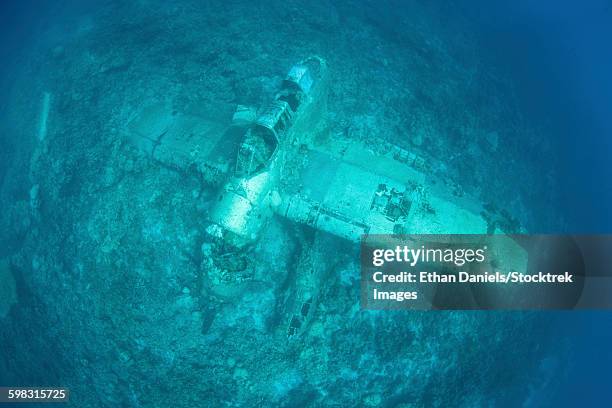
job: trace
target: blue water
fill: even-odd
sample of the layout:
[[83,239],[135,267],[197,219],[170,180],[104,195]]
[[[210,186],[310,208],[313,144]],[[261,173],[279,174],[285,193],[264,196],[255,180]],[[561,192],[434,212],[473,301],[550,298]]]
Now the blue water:
[[610,104],[612,93],[612,47],[609,40],[612,35],[612,11],[610,1],[590,1],[580,5],[567,1],[523,1],[508,3],[475,2],[466,7],[481,32],[486,45],[494,52],[493,56],[516,80],[525,111],[535,120],[549,120],[555,129],[549,136],[557,149],[561,164],[558,169],[563,193],[558,207],[567,215],[569,232],[609,232],[612,227],[612,217],[608,209],[612,192],[612,184],[609,158],[612,147],[612,108]]
[[[612,2],[607,0],[494,2],[483,0],[443,3],[384,1],[329,2],[324,0],[260,3],[235,1],[225,4],[195,2],[5,1],[0,5],[0,229],[0,258],[12,259],[20,301],[2,321],[0,332],[0,385],[67,385],[85,394],[80,401],[100,401],[98,406],[162,406],[173,400],[172,391],[155,383],[187,384],[204,395],[192,395],[178,406],[240,406],[263,392],[263,405],[306,406],[321,397],[350,406],[368,403],[391,407],[411,402],[425,405],[495,406],[606,406],[612,404],[612,312],[471,313],[415,315],[362,315],[351,310],[356,291],[347,284],[330,285],[329,291],[349,300],[326,306],[319,333],[299,346],[280,349],[267,343],[270,315],[261,311],[277,308],[270,292],[261,291],[244,298],[251,303],[233,308],[180,293],[182,286],[201,289],[188,274],[140,276],[142,270],[176,271],[178,262],[163,234],[190,242],[190,237],[161,224],[149,228],[156,254],[126,250],[120,267],[135,272],[122,282],[105,275],[105,269],[87,269],[96,256],[104,257],[96,234],[123,234],[116,245],[140,247],[124,230],[105,223],[100,211],[108,211],[117,225],[141,222],[121,205],[128,201],[153,203],[176,229],[202,209],[176,210],[199,184],[158,170],[150,179],[139,179],[116,205],[98,202],[123,181],[118,176],[99,190],[94,188],[115,145],[107,118],[137,102],[129,95],[158,81],[148,95],[170,95],[191,110],[206,97],[182,90],[190,82],[207,83],[209,71],[222,78],[216,88],[196,88],[228,103],[257,100],[275,86],[289,62],[304,53],[323,53],[350,77],[335,76],[331,108],[336,118],[355,122],[355,129],[374,123],[395,143],[391,134],[411,121],[410,112],[401,109],[407,88],[425,84],[465,82],[449,65],[475,58],[482,68],[508,85],[494,91],[475,81],[474,101],[496,91],[498,100],[517,100],[509,115],[500,120],[500,128],[520,113],[522,125],[539,131],[502,134],[498,151],[483,153],[480,170],[471,173],[449,154],[470,144],[444,135],[428,153],[448,159],[450,171],[465,172],[466,191],[476,193],[499,189],[498,204],[521,195],[524,204],[513,208],[534,233],[612,233]],[[51,120],[48,137],[58,142],[42,155],[50,158],[38,167],[32,164],[41,92],[51,89],[62,118],[83,125],[63,128]],[[45,210],[25,223],[31,203],[32,174],[50,175],[41,188],[42,200],[53,197],[67,206]],[[425,89],[410,89],[416,107],[425,106],[438,113],[448,101]],[[494,163],[505,160],[530,176],[519,181]],[[476,190],[470,176],[495,173],[489,189]],[[144,177],[151,168],[134,158],[135,177]],[[188,303],[198,315],[166,314]],[[100,64],[72,76],[70,64]],[[468,32],[475,42],[464,45],[452,31]],[[188,193],[172,197],[172,206],[159,197],[170,197],[176,185]],[[415,349],[410,368],[399,357]],[[219,50],[203,56],[197,48],[217,46]],[[105,382],[118,394],[103,398]],[[255,315],[252,326],[242,324],[245,315]],[[179,287],[175,292],[162,288],[168,282]],[[343,271],[343,282],[352,282],[349,271]],[[192,319],[204,322],[196,329],[189,325]],[[437,41],[450,48],[438,53]],[[460,109],[448,114],[462,120]],[[72,210],[86,218],[70,219]],[[58,324],[64,314],[72,320]],[[40,289],[48,278],[49,289]]]
[[[609,164],[612,153],[612,45],[612,3],[608,1],[591,1],[579,4],[569,1],[523,1],[508,3],[483,1],[466,7],[487,41],[497,52],[495,56],[517,80],[526,111],[537,120],[544,118],[554,124],[554,132],[550,136],[557,149],[560,162],[561,199],[558,205],[566,216],[568,233],[609,233],[612,229],[612,169]],[[602,406],[612,401],[612,393],[609,389],[612,363],[610,348],[612,337],[612,315],[608,312],[592,313],[566,313],[561,318],[564,329],[575,340],[573,363],[570,376],[555,399],[556,406]]]

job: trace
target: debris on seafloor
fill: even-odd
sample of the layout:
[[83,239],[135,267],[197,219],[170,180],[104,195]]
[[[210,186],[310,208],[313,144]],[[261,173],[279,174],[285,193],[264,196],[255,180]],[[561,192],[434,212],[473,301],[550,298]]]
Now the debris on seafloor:
[[43,141],[46,137],[47,133],[47,126],[51,103],[51,94],[48,92],[44,92],[43,96],[42,105],[39,121],[38,133],[38,137],[39,141]]

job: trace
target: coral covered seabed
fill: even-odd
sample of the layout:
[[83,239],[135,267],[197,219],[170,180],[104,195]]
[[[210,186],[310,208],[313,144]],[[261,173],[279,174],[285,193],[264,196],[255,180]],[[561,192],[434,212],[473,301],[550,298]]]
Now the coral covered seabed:
[[[211,289],[206,251],[206,218],[213,196],[197,168],[178,169],[158,162],[125,137],[135,117],[151,106],[166,106],[169,111],[200,116],[221,127],[228,122],[237,103],[256,107],[270,99],[291,65],[310,54],[325,56],[331,74],[326,132],[373,143],[384,140],[416,152],[431,162],[440,182],[513,215],[517,229],[542,230],[558,221],[552,206],[553,192],[543,199],[536,191],[554,191],[550,176],[539,171],[536,160],[550,154],[538,134],[543,131],[521,116],[510,83],[480,51],[478,40],[453,6],[416,2],[404,5],[400,13],[374,2],[315,2],[109,2],[71,14],[54,8],[54,19],[42,26],[39,38],[22,53],[2,105],[0,251],[0,384],[69,386],[74,407],[311,406],[357,406],[388,407],[505,405],[540,401],[562,371],[566,352],[541,316],[533,313],[360,311],[357,247],[280,220],[272,220],[255,246],[245,251],[252,283],[223,296]],[[287,341],[282,303],[290,294],[299,256],[309,251],[325,275],[319,303],[308,328],[301,337]],[[147,125],[163,132],[163,118],[153,114]],[[544,209],[545,218],[534,218],[534,209]],[[507,180],[523,180],[518,190]]]

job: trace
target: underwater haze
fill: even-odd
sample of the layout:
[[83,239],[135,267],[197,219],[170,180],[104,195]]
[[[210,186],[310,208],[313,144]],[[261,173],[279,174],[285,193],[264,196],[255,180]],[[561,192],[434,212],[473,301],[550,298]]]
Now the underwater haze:
[[[234,167],[238,149],[230,125],[271,100],[294,64],[314,55],[325,61],[330,74],[316,137],[369,146],[394,146],[422,158],[436,189],[445,186],[503,215],[510,233],[612,233],[612,3],[608,1],[349,1],[345,0],[227,1],[136,0],[132,1],[5,1],[0,8],[0,386],[70,388],[70,407],[343,407],[606,406],[612,403],[612,314],[608,312],[372,311],[360,309],[359,247],[345,240],[273,216],[254,243],[212,259],[217,243],[210,234],[220,176]],[[303,271],[321,270],[316,290],[321,300],[311,305],[298,337],[287,339],[287,304],[296,296]],[[223,135],[201,162],[204,144],[193,140],[194,133],[172,134],[178,123],[213,138]],[[231,290],[219,285],[217,273],[235,280]],[[315,174],[311,185],[324,186],[331,182]],[[190,143],[168,145],[170,136]]]

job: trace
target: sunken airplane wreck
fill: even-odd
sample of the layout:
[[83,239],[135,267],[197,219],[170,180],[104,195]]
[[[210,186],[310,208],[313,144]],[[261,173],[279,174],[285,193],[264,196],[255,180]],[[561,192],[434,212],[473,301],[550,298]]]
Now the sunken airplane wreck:
[[[143,109],[129,124],[125,132],[132,142],[164,165],[180,169],[195,169],[205,182],[218,187],[219,192],[209,216],[210,224],[205,231],[221,243],[218,248],[240,248],[255,242],[269,219],[276,215],[347,240],[358,241],[363,234],[462,234],[491,232],[493,215],[484,216],[480,203],[468,197],[455,195],[448,186],[433,179],[426,162],[416,154],[383,141],[370,146],[343,133],[330,136],[326,122],[327,111],[328,67],[322,58],[310,57],[292,67],[273,100],[261,109],[238,105],[229,127],[195,115],[168,114],[172,109],[162,104]],[[315,307],[322,278],[307,263],[312,254],[307,254],[298,263],[294,294],[287,306],[287,336],[292,337],[305,329]],[[218,267],[211,269],[213,290],[220,295],[230,293],[234,285],[242,279],[239,271]],[[219,249],[209,248],[206,258],[223,257]],[[223,159],[229,151],[237,152],[234,162]]]

